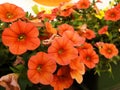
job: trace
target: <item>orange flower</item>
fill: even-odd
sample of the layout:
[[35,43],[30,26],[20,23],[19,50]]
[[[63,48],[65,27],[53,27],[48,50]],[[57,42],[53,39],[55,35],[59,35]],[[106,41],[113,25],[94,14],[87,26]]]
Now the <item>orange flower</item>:
[[66,9],[62,11],[60,11],[60,16],[66,17],[71,15],[73,11],[73,9],[71,8],[67,8],[69,9]]
[[87,67],[91,69],[95,67],[95,65],[99,62],[99,58],[95,51],[93,49],[89,49],[87,50],[83,50],[80,54],[80,59]]
[[17,20],[19,18],[21,18],[25,16],[25,13],[22,8],[19,7],[13,4],[7,3],[3,3],[5,4],[0,4],[0,19],[5,22],[11,22]]
[[37,18],[40,20],[48,19],[49,20],[54,20],[56,17],[56,13],[54,11],[53,13],[54,9],[51,14],[46,14],[44,9],[43,11],[41,11],[37,14]]
[[51,13],[57,16],[59,11],[59,7],[55,7],[57,8],[53,8],[51,11],[53,12]]
[[98,34],[102,35],[100,34],[105,34],[107,32],[108,28],[107,24],[106,26],[103,26],[98,32]]
[[54,75],[53,82],[52,81],[51,86],[55,87],[54,88],[54,90],[63,90],[70,87],[72,85],[73,81],[73,80],[70,75],[69,67],[65,66],[63,67],[62,67],[58,70],[57,74]]
[[44,32],[44,35],[41,35],[40,38],[41,39],[45,40],[46,39],[50,38],[53,34],[57,34],[57,30],[54,28],[53,27],[51,23],[49,22],[45,22],[45,28],[46,28]]
[[66,30],[73,31],[74,31],[74,29],[71,25],[67,24],[61,24],[63,25],[59,25],[58,28],[58,32],[61,36],[63,33],[63,32],[68,31]]
[[109,59],[113,57],[113,56],[117,56],[118,54],[118,50],[114,44],[112,44],[104,43],[102,47],[101,49],[100,47],[100,53],[105,56],[105,57]]
[[93,49],[93,46],[89,43],[85,42],[85,43],[78,47],[77,47],[79,54],[84,50]]
[[[43,21],[42,23],[40,19],[36,19],[28,20],[27,18],[27,21],[32,23],[37,27],[43,27],[44,26]],[[25,21],[24,19],[23,21]],[[23,19],[23,18],[22,17],[22,19]],[[26,18],[25,17],[25,19],[26,19]]]
[[78,56],[78,52],[76,48],[73,47],[73,46],[68,39],[64,37],[65,38],[61,37],[56,37],[49,48],[48,47],[48,52],[53,59],[56,60],[57,63],[61,65],[66,65],[70,63],[70,61]]
[[47,22],[45,22],[46,29],[48,33],[53,34],[57,34],[57,30],[56,29],[52,27],[51,23]]
[[78,33],[74,31],[66,31],[63,33],[63,37],[67,37],[71,42],[71,44],[73,44],[75,46],[79,46],[85,42],[85,38],[84,37],[80,37]]
[[93,30],[87,29],[85,32],[84,31],[82,36],[86,37],[85,38],[90,40],[96,37],[95,32]]
[[81,75],[85,74],[85,67],[83,63],[81,61],[80,63],[80,58],[78,56],[77,58],[71,61],[70,66],[70,74],[72,78],[76,80],[79,84],[83,81],[83,76]]
[[42,20],[46,19],[50,20],[54,20],[56,17],[56,15],[54,14],[43,14],[41,18],[42,18]]
[[80,0],[76,3],[76,7],[79,9],[85,9],[89,8],[90,4],[90,1],[88,0]]
[[52,82],[53,78],[53,73],[56,69],[56,65],[55,61],[49,58],[48,54],[47,54],[43,52],[38,52],[38,53],[30,58],[28,62],[28,70],[27,74],[28,78],[31,82],[35,84],[40,83],[46,85],[50,84]]
[[105,20],[107,20],[116,21],[120,19],[120,14],[119,10],[118,10],[114,8],[110,9],[105,12],[105,18],[104,16]]
[[119,10],[120,12],[120,3],[118,3],[115,7],[115,9]]
[[10,27],[5,29],[2,34],[2,41],[4,45],[8,46],[11,53],[19,55],[24,53],[28,50],[33,50],[37,48],[40,44],[40,39],[38,38],[39,32],[37,28],[31,23],[29,23],[23,22],[19,20],[19,21],[12,23]]

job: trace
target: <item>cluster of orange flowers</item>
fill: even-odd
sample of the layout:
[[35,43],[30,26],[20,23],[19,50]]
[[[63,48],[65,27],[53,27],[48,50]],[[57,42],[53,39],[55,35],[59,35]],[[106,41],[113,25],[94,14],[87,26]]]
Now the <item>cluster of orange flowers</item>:
[[[63,21],[67,18],[71,19],[71,21],[69,21],[74,23],[75,16],[74,18],[73,13],[79,14],[77,13],[82,11],[84,11],[90,8],[91,4],[89,0],[81,0],[74,4],[66,3],[61,4],[58,8],[53,9],[51,14],[44,14],[44,11],[37,13],[39,14],[35,17],[29,16],[31,17],[26,17],[26,12],[21,8],[15,5],[8,3],[0,4],[0,17],[1,23],[7,23],[7,27],[3,27],[2,34],[1,36],[3,45],[5,45],[9,50],[11,54],[18,56],[18,55],[22,57],[26,52],[30,52],[35,51],[34,55],[30,56],[28,62],[28,68],[27,75],[29,80],[34,84],[38,84],[38,83],[46,85],[50,85],[55,88],[53,89],[56,90],[63,90],[70,87],[72,84],[74,79],[80,84],[83,80],[83,76],[87,70],[87,69],[91,69],[95,68],[98,63],[99,65],[100,59],[101,61],[100,56],[101,56],[107,59],[110,59],[118,55],[119,51],[114,43],[111,43],[103,40],[95,42],[94,39],[98,36],[104,35],[108,35],[109,30],[108,32],[109,27],[108,25],[104,25],[97,30],[97,32],[96,32],[87,25],[87,23],[83,23],[77,26],[70,24],[68,19],[68,23]],[[104,20],[114,22],[116,22],[120,20],[120,4],[119,4],[114,7],[109,9],[105,12]],[[85,17],[79,15],[79,19],[81,20]],[[52,22],[56,22],[59,24],[53,25],[53,24]],[[97,1],[93,3],[95,7],[95,4],[99,1]],[[96,14],[96,9],[94,6],[94,11]],[[38,49],[42,46],[43,46],[42,50]],[[118,32],[119,34],[119,29]]]

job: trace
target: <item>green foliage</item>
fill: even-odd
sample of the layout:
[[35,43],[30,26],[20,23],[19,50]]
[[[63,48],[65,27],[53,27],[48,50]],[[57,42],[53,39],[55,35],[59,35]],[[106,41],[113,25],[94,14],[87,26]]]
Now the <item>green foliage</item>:
[[39,12],[38,6],[36,5],[35,5],[31,7],[33,8],[32,9],[35,14],[38,14]]

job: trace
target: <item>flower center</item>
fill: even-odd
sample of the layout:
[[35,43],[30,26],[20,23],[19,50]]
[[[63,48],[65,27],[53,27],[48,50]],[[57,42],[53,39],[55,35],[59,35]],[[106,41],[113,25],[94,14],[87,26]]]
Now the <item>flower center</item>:
[[15,16],[11,13],[9,12],[8,11],[6,15],[8,19],[10,19],[14,17]]
[[83,4],[80,6],[85,7],[87,6],[86,3],[81,3]]
[[37,71],[40,71],[41,69],[41,65],[39,65],[38,64]]
[[107,50],[109,54],[110,53],[113,51],[110,49]]
[[62,48],[58,50],[58,54],[62,54],[64,50],[64,48],[63,50]]
[[88,56],[87,55],[86,60],[90,60],[92,59]]
[[115,17],[117,15],[115,13],[111,13],[111,17]]
[[18,41],[19,39],[20,41],[25,39],[26,36],[24,34],[20,34],[18,37]]

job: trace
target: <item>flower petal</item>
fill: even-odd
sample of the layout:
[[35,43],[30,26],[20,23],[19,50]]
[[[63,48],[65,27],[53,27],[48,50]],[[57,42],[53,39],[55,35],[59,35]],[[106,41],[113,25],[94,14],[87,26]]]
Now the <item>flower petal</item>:
[[17,41],[13,43],[14,44],[10,46],[9,49],[12,54],[14,54],[18,55],[22,54],[27,51],[26,46],[24,43]]
[[33,50],[39,47],[40,43],[40,39],[38,38],[27,38],[26,43],[26,48],[29,50]]

